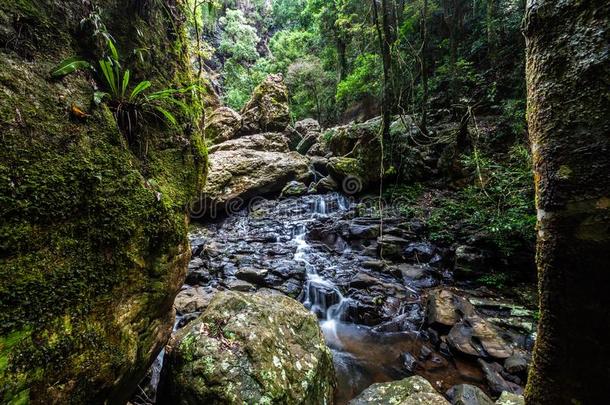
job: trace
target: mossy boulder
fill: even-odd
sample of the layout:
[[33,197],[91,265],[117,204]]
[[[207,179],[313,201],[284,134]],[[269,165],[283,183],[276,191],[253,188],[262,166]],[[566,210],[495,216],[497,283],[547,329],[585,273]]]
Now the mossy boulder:
[[206,121],[205,132],[205,137],[208,142],[215,144],[220,143],[234,138],[241,127],[242,120],[240,115],[229,107],[220,107],[210,114]]
[[207,180],[202,194],[201,203],[193,208],[191,213],[192,217],[213,217],[220,215],[232,213],[245,208],[245,204],[252,198],[280,192],[287,182],[295,180],[305,182],[310,178],[309,159],[293,151],[289,151],[286,139],[283,135],[274,133],[267,133],[240,137],[214,146],[210,150]]
[[191,404],[320,404],[332,402],[335,381],[331,353],[327,347],[315,316],[307,311],[300,303],[286,296],[231,292],[219,292],[200,317],[178,332],[167,347],[162,376],[160,397],[162,403]]
[[437,392],[427,380],[420,376],[414,376],[402,380],[384,383],[377,383],[372,385],[355,398],[348,403],[351,405],[369,405],[373,404],[380,405],[449,405],[449,402],[441,395]]
[[[0,5],[0,42],[5,44],[0,53],[0,231],[0,403],[120,403],[126,401],[170,335],[174,317],[171,304],[184,279],[190,252],[187,237],[187,219],[184,207],[196,193],[205,167],[205,151],[200,133],[169,129],[164,123],[151,119],[138,129],[135,143],[128,143],[107,107],[92,104],[92,75],[84,71],[58,80],[51,80],[48,71],[62,60],[73,55],[95,58],[102,50],[95,48],[80,22],[92,12],[88,2],[44,0],[1,0]],[[115,38],[122,55],[131,55],[135,48],[149,49],[146,58],[125,61],[135,80],[151,80],[156,88],[186,85],[192,80],[180,22],[168,20],[168,13],[151,3],[143,14],[119,1],[101,0],[101,17]],[[197,124],[187,117],[178,116],[185,127]],[[76,106],[87,115],[72,113]]]
[[254,91],[251,98],[243,108],[241,112],[243,120],[241,134],[249,134],[271,131],[283,131],[290,123],[290,113],[289,106],[288,91],[282,74],[274,74],[268,76]]

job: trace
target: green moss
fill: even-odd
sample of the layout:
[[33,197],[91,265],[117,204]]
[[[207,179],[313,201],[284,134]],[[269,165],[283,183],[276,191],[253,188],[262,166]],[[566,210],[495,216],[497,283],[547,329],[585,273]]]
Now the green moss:
[[[152,329],[167,321],[173,295],[180,285],[188,258],[186,205],[197,192],[206,163],[206,155],[199,136],[170,129],[151,121],[145,128],[146,149],[130,151],[107,108],[90,106],[91,86],[85,74],[76,74],[55,82],[48,79],[47,71],[68,52],[77,55],[80,50],[68,36],[79,24],[85,10],[78,3],[65,2],[53,9],[53,1],[0,2],[0,15],[17,13],[47,20],[50,28],[39,26],[13,50],[4,50],[0,58],[0,248],[0,402],[14,401],[94,403],[100,398],[121,401],[147,366],[150,349],[158,345],[158,332]],[[171,57],[166,15],[158,10],[150,22],[150,37],[133,36],[133,43],[125,32],[115,31],[126,54],[134,42],[148,47],[153,55],[164,55],[160,63]],[[154,81],[179,86],[173,79],[188,80],[190,67],[181,58],[162,65],[134,67],[133,71]],[[103,3],[109,14],[121,14],[128,32],[147,23],[126,13],[121,2],[107,0]],[[85,120],[72,117],[69,111],[72,103],[83,107],[89,115]],[[48,47],[40,46],[40,41],[52,39],[57,43]],[[36,65],[26,61],[36,51]]]

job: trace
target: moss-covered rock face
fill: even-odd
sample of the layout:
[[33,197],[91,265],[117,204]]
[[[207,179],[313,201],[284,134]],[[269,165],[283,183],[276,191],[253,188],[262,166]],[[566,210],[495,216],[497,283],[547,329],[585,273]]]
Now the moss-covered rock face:
[[[92,106],[92,76],[81,72],[59,80],[51,80],[48,71],[67,56],[78,55],[93,58],[100,52],[79,22],[92,11],[84,2],[48,0],[0,0],[0,67],[0,403],[85,403],[120,402],[126,399],[172,331],[172,301],[182,282],[190,252],[186,238],[187,224],[184,207],[196,192],[205,163],[205,149],[199,135],[166,128],[163,124],[150,119],[138,133],[138,145],[129,147],[106,106]],[[101,17],[105,21],[135,79],[150,79],[156,88],[188,84],[191,70],[181,42],[183,37],[179,22],[166,20],[171,14],[152,5],[141,9],[126,9],[123,1],[99,1]],[[136,47],[149,50],[142,60],[132,55]],[[80,118],[71,113],[74,105],[88,115]]]
[[354,399],[350,401],[350,405],[367,405],[371,404],[388,405],[416,405],[420,404],[435,405],[449,405],[448,401],[434,389],[430,383],[422,377],[418,376],[414,376],[398,381],[373,384]]
[[272,131],[283,131],[290,123],[290,114],[288,92],[282,74],[274,74],[267,77],[254,91],[251,98],[241,111],[242,119],[243,119],[241,133],[248,134]]
[[325,343],[315,316],[310,313],[298,302],[286,296],[229,292],[222,292],[216,296],[201,316],[179,332],[169,345],[163,370],[161,395],[170,403],[189,404],[318,404],[331,403],[334,389],[334,372],[331,354]]

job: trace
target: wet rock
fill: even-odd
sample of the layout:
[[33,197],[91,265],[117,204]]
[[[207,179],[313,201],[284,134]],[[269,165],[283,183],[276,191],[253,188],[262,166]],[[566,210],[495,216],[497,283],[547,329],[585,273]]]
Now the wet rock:
[[296,181],[291,181],[283,188],[281,193],[281,197],[291,197],[300,196],[306,194],[309,188],[302,182]]
[[518,395],[513,393],[504,391],[500,396],[498,400],[494,403],[497,405],[525,405],[525,401],[523,396],[522,395]]
[[300,294],[303,288],[302,284],[299,280],[293,279],[288,279],[285,283],[275,288],[278,290],[292,298],[297,298]]
[[520,354],[516,354],[507,358],[504,362],[504,368],[508,373],[513,374],[520,375],[518,374],[523,374],[527,371],[528,367],[528,362],[525,356]]
[[427,302],[427,321],[429,325],[435,325],[442,328],[452,327],[465,315],[471,315],[474,311],[473,306],[463,298],[456,295],[448,290],[443,289],[430,292]]
[[361,263],[362,267],[371,269],[375,270],[379,270],[383,269],[386,265],[385,261],[379,260],[366,260]]
[[494,403],[480,388],[466,384],[460,384],[453,387],[447,391],[447,396],[453,405],[493,405]]
[[350,281],[350,287],[357,288],[361,289],[366,288],[382,283],[379,279],[367,273],[363,272],[358,272]]
[[181,290],[175,299],[174,304],[177,314],[182,315],[203,311],[208,305],[218,290],[208,287],[192,287]]
[[501,374],[502,368],[503,367],[496,363],[490,363],[478,358],[478,362],[483,372],[487,384],[494,395],[500,395],[504,391],[520,395],[523,393],[523,389],[518,385],[505,380]]
[[355,398],[348,403],[351,405],[368,405],[372,404],[387,405],[395,404],[408,405],[424,404],[433,405],[447,405],[450,403],[442,397],[432,386],[429,382],[422,377],[418,376],[414,376],[402,380],[385,383],[377,383],[372,385]]
[[327,155],[328,151],[325,147],[323,143],[318,142],[316,143],[310,147],[306,154],[306,155],[311,157],[314,156],[318,156],[322,157]]
[[318,139],[319,133],[313,132],[308,132],[302,139],[297,146],[296,149],[297,152],[303,155],[306,155],[312,147],[316,143]]
[[378,238],[380,256],[387,258],[396,259],[400,259],[404,258],[404,246],[410,242],[403,238],[396,236],[386,234]]
[[176,327],[177,329],[181,329],[189,323],[196,319],[200,316],[201,312],[195,312],[191,313],[185,314],[181,316],[177,316],[176,321],[177,319]]
[[240,114],[228,107],[220,107],[215,110],[207,117],[204,132],[206,140],[207,140],[214,144],[220,143],[234,138],[241,127],[242,121]]
[[379,224],[371,223],[359,223],[354,221],[350,224],[349,229],[349,233],[351,238],[364,239],[373,239],[379,237]]
[[415,357],[410,353],[402,353],[401,357],[403,365],[406,371],[413,374],[417,366],[417,361]]
[[283,131],[290,123],[290,114],[288,102],[288,93],[282,74],[274,74],[267,77],[254,91],[251,98],[242,109],[242,126],[241,133],[248,134],[271,131]]
[[201,258],[197,257],[195,257],[189,262],[188,266],[188,270],[193,270],[198,269],[204,266],[204,262]]
[[406,259],[410,259],[419,263],[421,262],[425,263],[430,261],[433,257],[436,251],[436,247],[432,243],[428,242],[412,242],[405,248],[404,255]]
[[293,127],[289,126],[282,132],[283,135],[287,140],[288,145],[290,150],[295,151],[296,151],[296,147],[299,143],[301,141],[302,137]]
[[232,279],[225,282],[227,288],[231,290],[243,292],[246,292],[253,291],[255,288],[253,284],[243,280],[236,279]]
[[199,268],[195,270],[189,270],[186,278],[185,283],[189,285],[201,285],[206,283],[210,281],[212,277],[207,269],[203,268]]
[[331,403],[334,389],[334,371],[330,352],[326,346],[316,318],[297,301],[281,295],[223,292],[218,294],[201,316],[176,334],[167,347],[159,395],[162,403],[196,404],[217,403]]
[[322,193],[332,191],[337,191],[339,186],[338,185],[336,181],[331,177],[330,176],[326,176],[319,180],[315,185],[317,192]]
[[241,268],[236,272],[235,276],[239,279],[252,283],[259,285],[263,285],[265,282],[265,278],[268,274],[268,270],[264,269],[249,267],[244,267],[246,268]]
[[490,356],[499,359],[505,359],[512,355],[513,349],[510,343],[505,340],[504,334],[501,330],[477,315],[472,315],[467,318],[455,324],[450,331],[447,340],[449,345],[456,350],[468,355],[484,357]]
[[311,165],[315,171],[320,173],[325,176],[329,175],[328,174],[328,170],[327,167],[328,163],[328,159],[324,157],[316,156],[314,156],[310,158]]
[[295,130],[304,137],[307,133],[314,132],[320,133],[321,127],[317,120],[311,118],[307,118],[296,122],[294,126]]

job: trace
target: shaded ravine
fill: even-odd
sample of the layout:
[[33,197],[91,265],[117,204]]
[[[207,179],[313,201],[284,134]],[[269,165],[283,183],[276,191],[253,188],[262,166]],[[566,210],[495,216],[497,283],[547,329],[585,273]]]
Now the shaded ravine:
[[[401,260],[381,262],[378,256],[379,243],[389,254],[408,232],[400,218],[386,218],[383,239],[378,239],[379,221],[356,201],[336,193],[322,195],[310,195],[286,199],[252,201],[248,209],[213,222],[193,226],[189,235],[193,254],[186,283],[176,301],[177,314],[176,328],[182,327],[197,316],[215,292],[226,289],[286,294],[300,301],[320,319],[320,325],[333,356],[337,379],[336,403],[343,405],[373,383],[389,381],[415,374],[424,376],[442,393],[456,384],[467,383],[486,389],[484,377],[474,358],[447,355],[436,350],[424,325],[425,311],[422,296],[428,288],[451,282],[450,275],[443,267],[441,256],[431,259],[437,266],[400,264]],[[162,353],[153,367],[152,382],[157,384],[163,359]],[[184,295],[195,298],[182,299]]]

